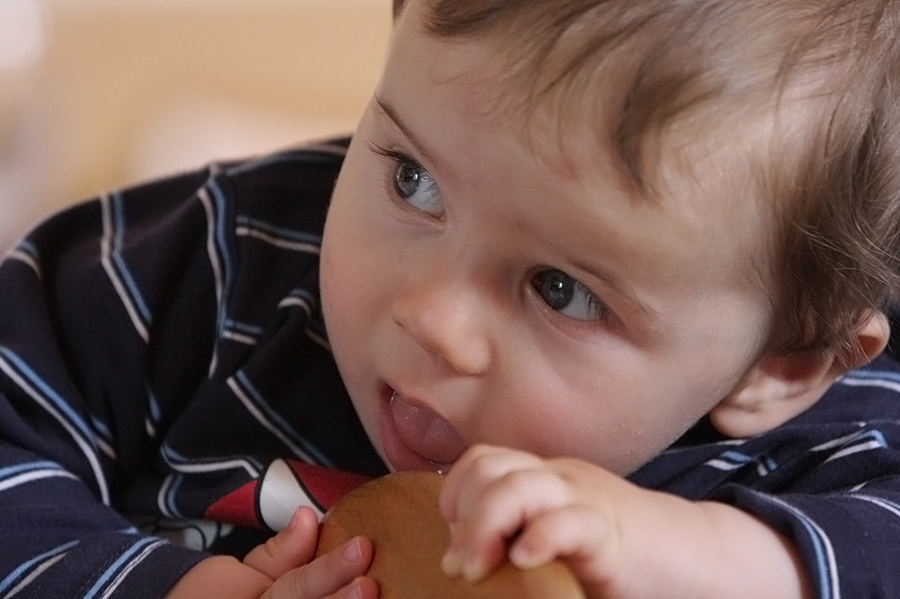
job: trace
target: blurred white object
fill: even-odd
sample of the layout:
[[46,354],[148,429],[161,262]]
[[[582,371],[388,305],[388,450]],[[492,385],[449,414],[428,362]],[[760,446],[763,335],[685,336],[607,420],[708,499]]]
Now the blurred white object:
[[46,45],[45,21],[43,17],[42,4],[35,0],[1,0],[0,5],[0,70],[20,70],[28,68],[36,64],[43,55]]
[[0,204],[3,208],[0,218],[0,254],[2,254],[35,218],[35,204],[38,196],[50,193],[50,178],[40,176],[45,155],[46,145],[41,110],[33,92],[37,67],[46,52],[48,35],[43,3],[38,0],[0,0]]
[[196,94],[172,99],[149,113],[139,128],[133,132],[134,141],[129,151],[125,174],[130,181],[147,180],[203,165],[211,161],[246,157],[267,153],[305,141],[350,133],[355,127],[356,119],[349,116],[342,118],[330,115],[288,114],[237,102],[221,96]]
[[349,132],[356,122],[376,83],[391,24],[391,0],[67,0],[0,0],[0,253],[10,247],[31,225],[71,202],[161,174],[197,167],[208,161],[265,152],[310,138]]

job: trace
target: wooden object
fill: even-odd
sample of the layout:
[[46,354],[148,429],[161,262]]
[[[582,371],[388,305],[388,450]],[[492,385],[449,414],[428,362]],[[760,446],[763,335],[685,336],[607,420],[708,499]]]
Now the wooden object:
[[374,544],[374,558],[368,573],[379,585],[381,599],[584,599],[584,593],[569,570],[557,561],[531,570],[519,570],[508,562],[486,579],[476,584],[446,577],[440,569],[440,561],[449,541],[448,529],[438,510],[438,496],[442,482],[440,474],[426,472],[402,472],[390,474],[367,483],[345,496],[330,510],[322,524],[317,556],[327,552],[356,535],[368,537]]

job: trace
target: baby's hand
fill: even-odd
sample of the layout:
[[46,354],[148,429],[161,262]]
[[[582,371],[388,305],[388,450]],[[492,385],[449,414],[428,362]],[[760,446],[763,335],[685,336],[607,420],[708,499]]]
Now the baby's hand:
[[365,538],[357,537],[338,547],[333,551],[312,561],[318,538],[318,523],[315,514],[308,508],[300,508],[294,515],[288,527],[249,553],[242,562],[221,555],[208,558],[190,570],[167,595],[166,599],[196,598],[237,599],[377,599],[378,589],[373,581],[363,576],[368,568],[372,557],[372,546]]
[[359,537],[353,538],[329,553],[310,562],[315,553],[318,537],[318,521],[312,509],[303,507],[297,510],[287,527],[262,545],[258,546],[245,557],[244,563],[275,581],[261,599],[376,599],[378,594],[376,585],[370,580],[363,577],[372,559],[372,546],[366,539]]
[[[450,471],[442,488],[440,509],[451,530],[450,544],[442,564],[445,573],[475,581],[489,574],[507,559],[520,568],[531,568],[558,558],[569,566],[589,596],[603,599],[696,596],[692,575],[706,576],[699,570],[714,564],[709,553],[714,549],[691,542],[691,527],[698,538],[709,539],[703,534],[704,518],[695,512],[695,505],[679,498],[643,489],[607,471],[586,462],[569,459],[543,459],[531,454],[496,447],[478,446],[469,450]],[[686,587],[684,596],[675,591],[683,582]],[[677,578],[684,574],[686,578],[673,586],[673,575]],[[671,518],[683,520],[672,527]]]

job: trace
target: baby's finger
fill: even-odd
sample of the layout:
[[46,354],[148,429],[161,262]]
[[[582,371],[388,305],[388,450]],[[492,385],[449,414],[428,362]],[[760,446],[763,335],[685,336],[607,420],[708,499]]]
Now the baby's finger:
[[316,515],[310,507],[299,507],[294,514],[288,526],[263,544],[256,547],[244,558],[243,563],[272,578],[276,579],[298,566],[308,563],[315,553],[318,536],[318,520]]
[[439,500],[439,506],[442,515],[449,524],[466,517],[465,511],[475,497],[482,495],[484,487],[515,470],[534,468],[541,463],[540,458],[528,453],[487,445],[476,445],[465,452],[450,471],[443,482]]
[[[354,599],[376,599],[377,591],[373,581],[361,578],[369,567],[373,554],[371,542],[362,537],[354,537],[331,552],[318,558],[306,565],[291,571],[276,580],[266,599],[323,599],[327,597],[354,597]],[[351,593],[364,593],[355,596]]]
[[617,597],[648,596],[636,590],[647,578],[641,573],[652,570],[643,560],[638,563],[627,561],[618,528],[603,517],[601,513],[586,506],[570,506],[563,509],[547,513],[533,522],[514,543],[509,552],[510,561],[518,567],[526,569],[540,566],[554,559],[558,559],[567,565],[589,596],[613,596]]
[[555,510],[551,510],[532,520],[511,546],[509,552],[510,561],[518,567],[525,569],[537,567],[556,559],[563,559],[581,580],[587,578],[595,581],[614,569],[615,551],[615,540],[613,528],[598,511],[579,505],[571,505]]
[[[340,589],[336,592],[328,596],[315,599],[378,599],[379,595],[379,590],[377,585],[372,579],[365,577],[359,577],[346,586]],[[282,595],[283,590],[275,591],[279,594],[273,594],[272,589],[260,599],[295,599],[300,596],[290,595]]]
[[478,497],[471,498],[472,505],[464,507],[465,516],[451,524],[451,540],[442,566],[447,576],[461,575],[468,580],[477,581],[498,567],[506,558],[507,542],[523,529],[527,529],[536,518],[549,511],[558,509],[569,504],[572,499],[568,487],[553,471],[543,469],[515,470],[485,486]]
[[370,578],[364,577],[359,577],[327,599],[378,599],[379,595],[379,589],[375,581]]

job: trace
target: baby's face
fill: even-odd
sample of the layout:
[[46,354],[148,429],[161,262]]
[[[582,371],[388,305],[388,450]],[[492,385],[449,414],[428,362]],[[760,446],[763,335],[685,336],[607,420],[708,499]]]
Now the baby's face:
[[[392,469],[446,469],[468,445],[480,442],[510,446],[546,455],[575,455],[622,474],[633,470],[666,447],[735,388],[758,357],[771,321],[771,308],[750,265],[759,250],[761,216],[755,208],[699,188],[694,180],[672,181],[661,201],[629,196],[599,150],[559,154],[556,133],[542,133],[539,114],[533,119],[530,144],[523,143],[522,124],[482,106],[497,93],[495,52],[484,42],[440,41],[420,32],[413,2],[398,24],[383,80],[357,131],[333,196],[322,253],[322,292],[329,338],[352,400],[373,443]],[[567,147],[593,148],[591,132],[576,132]]]

